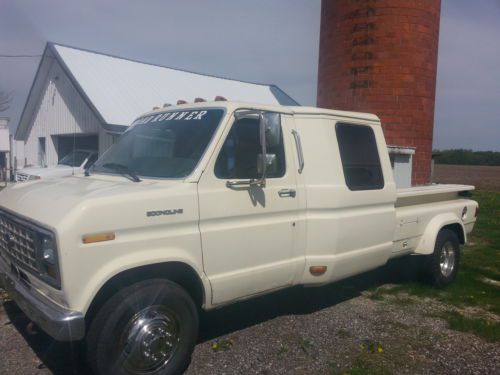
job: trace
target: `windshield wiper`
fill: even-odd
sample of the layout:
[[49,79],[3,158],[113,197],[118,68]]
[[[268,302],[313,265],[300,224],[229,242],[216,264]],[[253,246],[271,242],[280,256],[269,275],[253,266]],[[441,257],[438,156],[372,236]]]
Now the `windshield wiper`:
[[135,173],[126,166],[122,164],[116,163],[106,163],[102,165],[104,166],[103,167],[116,171],[122,174],[123,175],[127,175],[131,177],[134,182],[140,182],[141,180]]

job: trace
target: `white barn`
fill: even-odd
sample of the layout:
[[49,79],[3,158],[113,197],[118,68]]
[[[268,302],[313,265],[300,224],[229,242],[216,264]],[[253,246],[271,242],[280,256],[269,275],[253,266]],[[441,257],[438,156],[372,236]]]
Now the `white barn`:
[[9,172],[10,168],[10,164],[11,154],[10,146],[11,142],[9,128],[9,123],[10,119],[6,117],[0,117],[0,181],[4,181],[9,178],[10,174]]
[[275,85],[258,84],[199,74],[117,57],[53,43],[47,43],[20,119],[15,135],[14,165],[16,169],[31,165],[54,165],[74,148],[97,149],[101,154],[111,145],[119,134],[139,115],[165,103],[175,104],[178,99],[192,101],[197,97],[213,100],[218,95],[233,100],[270,104],[297,105],[295,101]]

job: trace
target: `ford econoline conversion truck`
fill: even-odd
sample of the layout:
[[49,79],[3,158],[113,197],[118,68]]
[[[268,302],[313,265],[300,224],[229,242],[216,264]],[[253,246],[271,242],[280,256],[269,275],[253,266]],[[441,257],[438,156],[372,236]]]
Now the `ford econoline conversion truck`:
[[52,337],[63,342],[85,340],[89,364],[97,374],[177,374],[185,368],[197,339],[199,309],[207,310],[293,285],[320,286],[384,265],[390,258],[411,254],[421,255],[429,279],[440,288],[452,282],[457,274],[461,244],[465,244],[476,220],[478,203],[466,198],[473,187],[461,185],[433,185],[396,190],[380,120],[374,115],[314,108],[255,105],[246,103],[218,101],[180,105],[157,110],[139,117],[119,139],[85,174],[45,181],[33,181],[9,186],[0,193],[0,273],[5,289],[28,317]]

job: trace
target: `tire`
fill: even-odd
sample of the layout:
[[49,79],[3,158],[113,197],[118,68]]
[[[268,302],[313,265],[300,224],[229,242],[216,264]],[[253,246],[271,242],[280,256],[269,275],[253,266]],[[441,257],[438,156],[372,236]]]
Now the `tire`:
[[434,252],[426,257],[424,272],[427,280],[436,287],[442,288],[453,282],[456,278],[459,266],[460,256],[460,244],[457,235],[453,231],[446,229],[442,229],[438,234],[435,245]]
[[191,355],[198,336],[198,311],[192,299],[185,290],[175,283],[167,280],[155,279],[136,283],[121,290],[104,303],[91,322],[87,336],[87,361],[96,375],[170,375],[179,374],[185,370],[190,361]]

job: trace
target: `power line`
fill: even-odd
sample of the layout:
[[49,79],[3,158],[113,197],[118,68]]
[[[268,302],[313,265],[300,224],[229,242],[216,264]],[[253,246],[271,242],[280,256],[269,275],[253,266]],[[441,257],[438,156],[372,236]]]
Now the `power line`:
[[0,54],[0,58],[31,58],[40,57],[43,55],[32,55],[24,54],[16,55]]

